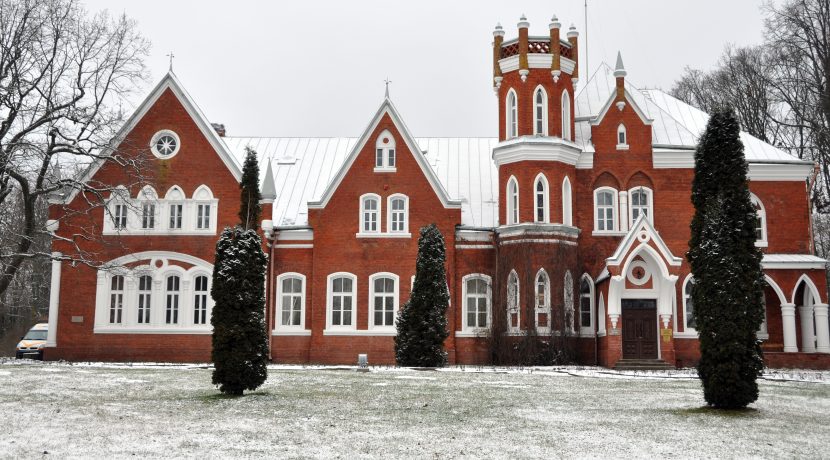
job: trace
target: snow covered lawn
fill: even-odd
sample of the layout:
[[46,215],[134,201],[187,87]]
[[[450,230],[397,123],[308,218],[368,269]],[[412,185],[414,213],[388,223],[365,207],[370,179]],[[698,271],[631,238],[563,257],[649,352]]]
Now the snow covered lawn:
[[210,369],[198,366],[142,366],[43,364],[12,360],[0,362],[1,457],[35,458],[48,451],[49,457],[160,456],[238,457],[252,456],[354,458],[561,457],[822,457],[830,440],[830,374],[811,372],[772,375],[761,383],[761,398],[750,411],[723,413],[703,409],[699,382],[683,371],[648,377],[623,375],[587,368],[492,369],[467,367],[433,371],[374,368],[368,374],[342,368],[270,367],[268,382],[259,390],[240,398],[221,397],[210,384]]

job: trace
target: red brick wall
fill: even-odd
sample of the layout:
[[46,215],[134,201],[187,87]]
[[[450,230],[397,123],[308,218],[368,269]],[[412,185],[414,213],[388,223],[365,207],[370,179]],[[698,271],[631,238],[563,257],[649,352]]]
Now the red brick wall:
[[548,135],[562,137],[561,99],[563,91],[567,90],[569,95],[571,112],[571,132],[573,137],[574,129],[574,91],[571,76],[563,72],[558,82],[554,83],[549,69],[535,69],[530,69],[526,81],[522,82],[517,70],[503,74],[503,80],[498,90],[499,122],[499,140],[507,139],[506,122],[506,103],[508,92],[511,88],[517,93],[517,109],[518,135],[532,135],[534,131],[533,125],[535,105],[533,97],[535,89],[541,84],[547,93],[548,101]]

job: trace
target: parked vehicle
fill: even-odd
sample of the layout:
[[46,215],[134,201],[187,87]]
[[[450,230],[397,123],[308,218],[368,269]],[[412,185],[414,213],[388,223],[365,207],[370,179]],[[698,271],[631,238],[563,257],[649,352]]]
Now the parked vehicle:
[[46,344],[48,329],[48,323],[38,323],[33,326],[21,339],[16,348],[16,359],[26,358],[43,360],[43,350]]

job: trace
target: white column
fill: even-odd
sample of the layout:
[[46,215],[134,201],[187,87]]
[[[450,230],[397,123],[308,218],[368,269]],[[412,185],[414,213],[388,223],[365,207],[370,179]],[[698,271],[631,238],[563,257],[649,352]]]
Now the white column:
[[629,228],[628,207],[628,191],[619,191],[619,230],[622,232],[627,232]]
[[796,332],[795,313],[795,304],[781,304],[781,309],[783,329],[784,348],[784,352],[798,352]]
[[611,322],[612,329],[618,329],[618,322],[621,315],[621,293],[624,288],[624,276],[621,275],[611,276],[609,283],[609,292],[607,308],[608,308],[608,315]]
[[801,351],[807,353],[813,353],[816,351],[815,344],[815,337],[813,317],[813,305],[803,305],[798,307],[800,317],[801,329]]
[[52,252],[51,283],[50,288],[48,327],[46,347],[55,347],[58,323],[58,317],[60,294],[60,283],[62,263],[59,259],[62,255],[60,252]]
[[816,352],[821,353],[830,353],[830,326],[828,323],[828,304],[814,304],[814,310],[816,330]]

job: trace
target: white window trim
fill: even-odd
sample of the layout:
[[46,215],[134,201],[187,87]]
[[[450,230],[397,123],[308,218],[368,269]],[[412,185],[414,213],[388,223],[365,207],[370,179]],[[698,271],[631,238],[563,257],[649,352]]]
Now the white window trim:
[[[388,272],[377,272],[369,276],[368,313],[369,317],[368,326],[368,330],[379,331],[392,331],[396,332],[397,316],[400,305],[400,280],[398,275]],[[374,282],[378,278],[389,278],[393,279],[394,285],[393,297],[394,303],[393,324],[390,326],[376,325],[374,321],[375,312],[374,307],[374,299],[375,295]]]
[[633,215],[633,211],[634,207],[632,193],[641,189],[647,193],[647,217],[652,226],[654,222],[654,207],[653,203],[654,195],[652,188],[641,186],[637,186],[628,190],[628,217],[630,221],[629,228],[631,228],[635,222]]
[[[276,281],[276,294],[275,317],[273,333],[277,333],[293,331],[305,331],[306,294],[307,285],[306,284],[306,275],[296,272],[286,272],[277,276]],[[282,325],[281,322],[283,306],[282,301],[283,292],[282,283],[286,279],[299,279],[301,283],[300,300],[300,325]]]
[[[392,235],[402,235],[404,234],[409,235],[409,199],[407,195],[396,193],[398,194],[393,194],[387,197],[387,234]],[[402,198],[404,202],[404,208],[403,212],[404,216],[403,226],[403,230],[397,231],[392,231],[393,216],[392,201],[397,198]]]
[[[521,283],[517,273],[514,268],[508,275],[506,283],[506,308],[505,312],[507,316],[507,333],[512,334],[521,333],[522,329],[521,318],[522,303],[521,300]],[[510,308],[511,308],[510,301],[510,289],[511,279],[515,279],[516,285],[516,312],[517,318],[516,327],[511,327]]]
[[561,107],[562,129],[562,139],[570,141],[572,140],[571,124],[572,114],[569,92],[567,90],[563,90],[561,98]]
[[[212,284],[212,274],[202,271],[197,270],[190,274],[190,284],[192,287],[189,293],[189,298],[188,302],[189,308],[188,313],[189,317],[188,319],[194,328],[204,326],[195,322],[195,298],[197,292],[204,292],[206,297],[205,300],[206,314],[205,316],[206,320],[205,324],[210,323],[213,309],[211,292]],[[206,291],[196,291],[196,281],[199,276],[205,276],[207,279]]]
[[[548,136],[548,97],[546,91],[542,85],[538,85],[534,90],[533,95],[533,127],[535,135]],[[539,120],[537,116],[538,108],[537,95],[541,92],[542,96],[542,101],[541,105],[542,111],[542,131],[537,130]]]
[[[534,180],[533,187],[533,202],[534,222],[539,223],[551,223],[550,208],[550,192],[548,180],[544,174],[540,172]],[[537,185],[541,182],[543,186],[543,221],[538,221],[538,205],[537,200],[538,196]]]
[[[520,222],[520,195],[519,184],[515,176],[511,175],[506,184],[506,192],[505,196],[507,201],[505,206],[506,210],[506,225],[512,225]],[[515,206],[513,203],[512,195],[510,190],[511,184],[515,185]]]
[[[367,193],[360,196],[359,201],[359,228],[356,234],[357,237],[375,236],[382,233],[382,201],[379,195],[372,193]],[[376,219],[377,229],[373,231],[364,229],[366,222],[364,221],[365,203],[368,198],[374,198],[377,202]]]
[[[492,326],[492,278],[488,275],[480,273],[472,273],[462,277],[462,330],[455,333],[455,337],[479,337],[483,336],[489,332]],[[487,315],[487,327],[483,328],[469,326],[467,318],[468,309],[467,296],[467,281],[473,279],[479,279],[485,281],[487,288],[485,300]]]
[[[384,130],[378,135],[373,152],[375,168],[372,170],[377,173],[385,173],[396,172],[396,168],[398,163],[398,152],[394,137],[389,130]],[[395,166],[390,166],[388,157],[389,149],[393,149],[395,153]],[[377,149],[382,149],[382,157],[380,166],[377,165]],[[384,137],[388,138],[390,142],[385,144],[381,142]]]
[[[107,235],[115,235],[168,236],[172,235],[191,236],[213,236],[217,235],[218,217],[218,199],[214,198],[210,188],[203,184],[198,187],[192,197],[199,195],[202,191],[206,191],[209,197],[200,199],[188,198],[180,186],[174,185],[169,188],[163,199],[159,199],[154,189],[146,185],[135,198],[130,198],[127,189],[120,185],[114,193],[119,195],[123,193],[125,197],[114,196],[109,199],[105,213],[102,234]],[[127,204],[127,224],[125,229],[115,229],[113,222],[115,204]],[[210,214],[209,227],[202,229],[197,228],[197,210],[199,204],[211,206]],[[143,228],[143,205],[151,203],[155,205],[154,215],[155,220],[153,228]],[[170,228],[171,205],[182,205],[182,223],[181,228]],[[175,198],[171,198],[174,194],[179,195]]]
[[[627,130],[624,124],[620,123],[618,126],[616,134],[616,142],[617,140],[616,149],[619,150],[628,150],[629,148],[628,138],[627,134]],[[621,133],[624,135],[625,140],[624,144],[619,142],[619,134]]]
[[[578,293],[579,291],[579,304],[580,326],[580,336],[592,336],[595,334],[596,312],[596,306],[594,301],[595,297],[595,290],[594,283],[591,277],[586,272],[580,279]],[[587,326],[582,325],[582,299],[584,294],[582,292],[582,282],[587,280],[589,288],[589,292],[588,294],[589,298],[590,320],[591,324]]]
[[563,217],[562,221],[563,225],[569,226],[573,226],[573,207],[572,188],[570,180],[568,176],[564,177],[562,187],[562,213]]
[[[150,149],[154,156],[159,159],[168,160],[174,157],[179,153],[181,146],[181,141],[177,133],[168,129],[164,129],[157,132],[151,137],[150,144]],[[172,153],[168,155],[163,155],[157,151],[156,146],[156,141],[164,135],[168,135],[174,138],[176,142],[176,147]]]
[[756,213],[761,219],[761,229],[762,237],[760,240],[756,240],[755,245],[757,247],[768,247],[768,233],[767,218],[765,208],[762,201],[754,193],[750,193],[751,201],[753,205],[757,204],[760,209]]
[[[357,303],[358,293],[357,276],[348,272],[335,272],[327,276],[326,319],[326,331],[352,331],[356,330],[358,308]],[[352,279],[353,290],[351,295],[352,301],[352,318],[351,325],[347,326],[337,325],[332,325],[333,297],[333,280],[339,277],[344,277]]]
[[[682,308],[683,306],[683,313],[682,318],[676,308],[674,313],[677,320],[675,323],[674,334],[678,337],[697,338],[698,334],[697,329],[686,327],[687,322],[686,321],[688,312],[687,308],[686,289],[689,284],[693,282],[693,276],[689,273],[685,278],[682,284],[680,293]],[[678,325],[681,321],[684,327],[684,332],[678,332]],[[675,306],[678,304],[675,301]]]
[[[537,332],[543,334],[550,333],[552,320],[551,295],[551,282],[550,277],[544,269],[545,268],[540,268],[534,279],[534,322]],[[538,302],[538,286],[540,276],[545,276],[546,281],[545,285],[544,304],[540,306]],[[548,316],[548,326],[544,327],[539,326],[539,313],[546,313]]]
[[[517,94],[512,88],[508,90],[505,101],[505,105],[506,115],[505,113],[506,126],[505,135],[506,139],[510,139],[518,137],[518,99]],[[512,97],[513,104],[511,105],[511,99]],[[515,125],[515,132],[513,129]]]
[[[595,189],[593,194],[594,196],[594,229],[593,234],[619,234],[619,223],[618,196],[617,190],[611,187],[604,186]],[[610,230],[607,229],[603,230],[599,230],[599,210],[598,197],[601,192],[610,192],[612,196],[612,205],[611,205],[613,212],[614,228]]]

